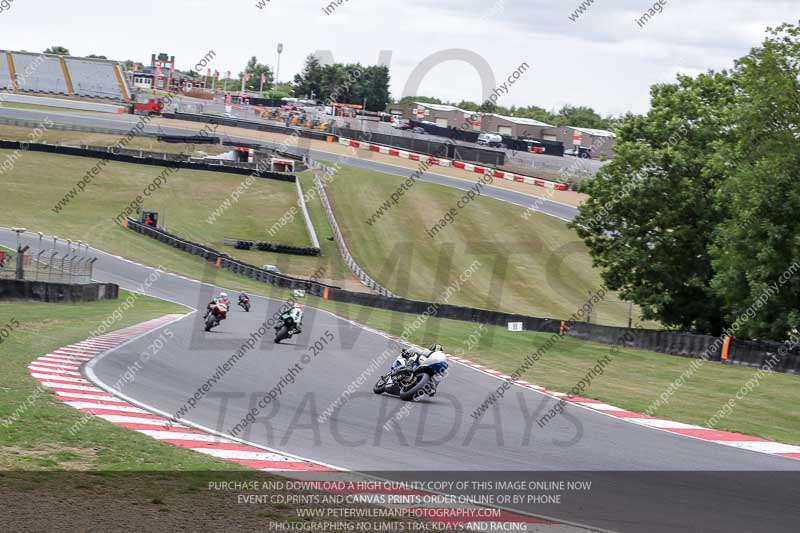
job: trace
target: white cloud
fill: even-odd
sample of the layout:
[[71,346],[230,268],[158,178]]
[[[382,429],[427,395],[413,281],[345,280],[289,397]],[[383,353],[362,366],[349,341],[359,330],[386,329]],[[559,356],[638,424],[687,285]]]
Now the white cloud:
[[[692,73],[725,68],[763,40],[765,27],[796,20],[795,2],[782,0],[729,0],[723,3],[712,0],[668,0],[663,12],[640,28],[634,21],[654,3],[649,0],[597,0],[575,23],[568,18],[582,0],[436,0],[348,0],[327,16],[322,10],[331,0],[270,0],[262,10],[255,7],[257,0],[216,1],[204,0],[139,0],[132,4],[87,0],[66,3],[47,0],[16,0],[11,9],[0,14],[0,32],[3,48],[39,51],[51,45],[64,45],[77,55],[102,54],[115,59],[147,61],[153,51],[174,54],[180,68],[189,68],[210,49],[218,54],[212,69],[239,71],[251,55],[274,66],[278,41],[286,45],[281,62],[281,78],[288,81],[302,68],[305,56],[318,49],[331,49],[337,61],[376,63],[380,49],[392,50],[392,93],[399,96],[411,71],[424,57],[443,49],[462,48],[477,52],[490,63],[499,80],[525,61],[534,66],[500,103],[504,105],[537,105],[550,109],[568,103],[590,105],[602,113],[643,112],[649,107],[649,85],[672,80],[676,72]],[[449,100],[479,100],[481,96],[479,76],[467,65],[450,62],[442,65],[425,78],[420,92]]]

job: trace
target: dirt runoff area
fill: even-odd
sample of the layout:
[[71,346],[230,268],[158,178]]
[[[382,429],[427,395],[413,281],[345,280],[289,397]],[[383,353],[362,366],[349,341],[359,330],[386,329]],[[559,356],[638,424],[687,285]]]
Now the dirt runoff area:
[[[279,484],[284,478],[261,473],[209,472],[176,473],[66,472],[18,472],[0,471],[0,504],[3,519],[2,529],[11,532],[87,532],[108,533],[136,531],[140,532],[215,531],[235,532],[306,531],[317,533],[334,533],[342,531],[431,531],[453,533],[458,530],[412,516],[397,517],[386,514],[393,509],[354,503],[327,503],[333,493],[321,491],[248,490],[255,481],[261,487]],[[310,497],[321,503],[317,505],[297,504]],[[309,516],[309,509],[316,509],[323,517]]]

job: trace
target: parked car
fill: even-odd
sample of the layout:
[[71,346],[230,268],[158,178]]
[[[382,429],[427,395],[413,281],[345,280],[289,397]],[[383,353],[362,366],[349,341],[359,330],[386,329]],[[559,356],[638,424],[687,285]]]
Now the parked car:
[[267,264],[263,265],[262,269],[267,271],[279,274],[281,273],[277,266],[270,264]]
[[423,135],[427,133],[424,128],[417,126],[418,127],[414,127],[411,131],[414,133]]
[[496,147],[501,147],[503,144],[503,139],[501,135],[488,133],[483,133],[478,136],[477,144],[485,146]]

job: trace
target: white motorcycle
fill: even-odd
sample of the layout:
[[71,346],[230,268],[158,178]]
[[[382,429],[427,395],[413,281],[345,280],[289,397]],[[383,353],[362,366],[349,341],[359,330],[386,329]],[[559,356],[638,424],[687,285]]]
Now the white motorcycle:
[[445,353],[438,350],[423,358],[419,356],[407,360],[401,355],[393,362],[390,372],[384,375],[378,380],[373,388],[375,394],[387,393],[397,396],[402,400],[407,401],[417,400],[426,395],[431,397],[435,395],[438,385],[446,375],[448,366]]

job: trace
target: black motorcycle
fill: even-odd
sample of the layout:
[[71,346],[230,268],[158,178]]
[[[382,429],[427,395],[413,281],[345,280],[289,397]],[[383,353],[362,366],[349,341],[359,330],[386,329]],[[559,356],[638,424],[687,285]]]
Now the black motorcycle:
[[241,307],[247,312],[251,311],[250,310],[250,301],[248,296],[244,295],[239,295],[238,305]]

